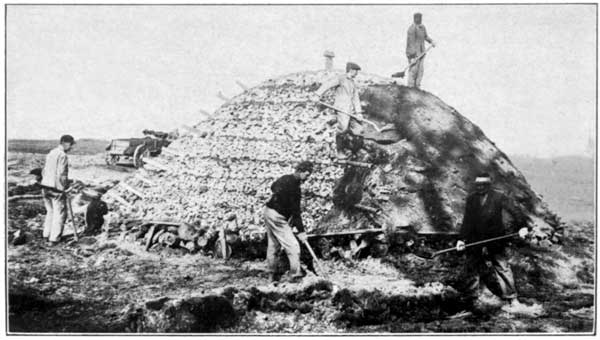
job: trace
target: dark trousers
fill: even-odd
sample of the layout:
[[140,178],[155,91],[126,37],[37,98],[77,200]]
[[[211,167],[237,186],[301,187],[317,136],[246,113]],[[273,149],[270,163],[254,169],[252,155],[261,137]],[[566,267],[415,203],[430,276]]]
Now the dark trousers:
[[508,259],[505,251],[485,256],[473,254],[473,253],[467,255],[467,259],[462,277],[460,289],[467,298],[477,298],[479,294],[480,285],[482,281],[493,294],[503,299],[509,300],[517,297],[513,274],[511,269],[508,263]]

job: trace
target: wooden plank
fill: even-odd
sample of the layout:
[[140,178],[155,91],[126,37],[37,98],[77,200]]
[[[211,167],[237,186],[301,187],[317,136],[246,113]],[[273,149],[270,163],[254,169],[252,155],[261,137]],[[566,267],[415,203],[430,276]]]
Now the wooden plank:
[[120,203],[129,207],[130,207],[134,206],[129,202],[125,200],[125,199],[116,194],[109,191],[104,195],[111,198]]
[[347,235],[361,234],[374,233],[382,233],[385,231],[382,229],[360,229],[356,230],[351,230],[338,232],[334,232],[321,234],[309,234],[306,236],[310,238],[317,237],[340,236]]
[[235,81],[237,85],[241,87],[244,91],[247,91],[249,88],[245,85],[239,81],[237,80]]
[[28,194],[26,195],[12,196],[8,197],[8,201],[10,202],[14,201],[32,199],[41,199],[44,197],[41,195],[36,195]]
[[141,198],[145,198],[146,197],[143,193],[138,190],[134,188],[128,184],[122,181],[123,182],[119,182],[119,185],[125,189],[133,193],[139,197]]
[[142,160],[145,166],[145,164],[147,164],[151,165],[151,166],[165,171],[170,170],[169,167],[153,159],[146,157],[145,156]]
[[133,177],[147,184],[154,186],[156,186],[156,183],[138,173],[136,173]]
[[372,167],[372,164],[370,163],[354,161],[346,160],[338,160],[334,162],[337,164],[351,165],[353,166],[370,168]]
[[366,211],[372,213],[377,213],[381,210],[380,209],[375,208],[359,204],[355,204],[354,207],[358,209]]
[[219,91],[217,95],[218,98],[222,99],[222,100],[227,102],[230,101],[230,98],[226,97],[222,92],[223,91]]

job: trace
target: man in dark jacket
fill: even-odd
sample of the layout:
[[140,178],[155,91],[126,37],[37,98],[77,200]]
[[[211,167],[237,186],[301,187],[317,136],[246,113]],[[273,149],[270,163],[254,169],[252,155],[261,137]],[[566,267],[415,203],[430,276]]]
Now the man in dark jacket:
[[108,214],[108,209],[107,205],[101,198],[104,193],[106,193],[106,188],[98,187],[91,191],[93,194],[86,210],[85,218],[86,222],[86,233],[93,235],[97,234],[101,231],[104,224],[104,215]]
[[282,176],[271,185],[271,190],[273,193],[263,212],[267,231],[268,246],[267,247],[267,258],[272,281],[276,281],[277,260],[276,256],[279,249],[283,247],[283,249],[287,255],[290,262],[290,281],[297,281],[301,279],[303,275],[300,265],[300,246],[291,228],[296,228],[298,232],[297,238],[302,242],[306,241],[306,234],[304,230],[300,208],[300,203],[302,196],[300,189],[300,184],[308,179],[313,170],[313,164],[308,161],[304,161],[297,165],[294,174]]
[[272,194],[271,198],[267,203],[263,213],[267,232],[268,243],[267,254],[267,259],[271,275],[271,280],[277,280],[276,273],[277,266],[276,255],[280,248],[283,248],[288,257],[290,265],[290,281],[299,281],[303,276],[300,264],[300,246],[292,230],[295,227],[299,233],[297,236],[300,241],[306,241],[306,235],[301,216],[301,191],[300,187],[301,183],[307,180],[313,170],[313,164],[308,161],[303,161],[296,168],[295,172],[289,175],[285,175],[275,181],[271,186]]
[[[461,240],[456,245],[458,251],[465,251],[465,243],[470,243],[505,235],[510,233],[508,224],[506,220],[509,216],[520,225],[526,218],[522,216],[504,193],[492,189],[490,176],[486,173],[478,176],[475,181],[476,191],[467,197],[464,217],[460,233]],[[517,294],[512,271],[509,265],[505,249],[509,239],[505,239],[472,247],[466,251],[467,258],[465,268],[463,284],[465,285],[462,290],[472,302],[478,297],[480,281],[484,282],[491,292],[506,301],[517,304]],[[528,227],[519,229],[519,236],[524,239],[528,233]]]

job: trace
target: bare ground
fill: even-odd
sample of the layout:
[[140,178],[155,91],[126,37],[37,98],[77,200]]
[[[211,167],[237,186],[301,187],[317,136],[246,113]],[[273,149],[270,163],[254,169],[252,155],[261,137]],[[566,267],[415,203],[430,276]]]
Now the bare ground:
[[[105,234],[84,237],[77,243],[68,241],[49,248],[41,239],[41,223],[44,211],[40,201],[22,201],[9,206],[9,238],[16,229],[26,234],[25,244],[8,246],[9,332],[67,332],[84,333],[162,331],[166,328],[154,327],[146,303],[164,297],[174,300],[213,294],[229,297],[235,309],[235,322],[223,326],[217,325],[208,331],[243,333],[321,333],[524,332],[546,333],[563,332],[592,332],[594,325],[594,285],[595,271],[594,226],[591,222],[570,224],[561,246],[551,250],[533,249],[522,246],[515,247],[512,263],[521,299],[527,306],[542,309],[541,316],[532,316],[529,310],[504,312],[501,303],[486,290],[472,313],[461,313],[464,308],[452,286],[462,259],[452,254],[429,262],[410,254],[394,254],[382,259],[367,258],[355,261],[330,260],[323,262],[329,277],[324,281],[311,274],[300,284],[285,283],[275,286],[268,282],[263,260],[234,259],[225,261],[168,248],[144,251],[142,246],[123,240],[118,230]],[[128,170],[105,168],[99,156],[73,157],[75,175],[79,170],[83,181],[100,181],[128,174]],[[15,170],[25,173],[38,157],[28,156]]]

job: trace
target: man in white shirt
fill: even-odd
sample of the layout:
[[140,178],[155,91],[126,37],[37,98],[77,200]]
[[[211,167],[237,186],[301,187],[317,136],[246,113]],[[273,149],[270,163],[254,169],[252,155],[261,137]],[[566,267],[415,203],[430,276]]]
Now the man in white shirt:
[[44,167],[42,173],[42,181],[41,181],[43,201],[47,212],[44,223],[43,237],[48,239],[51,245],[55,244],[59,241],[63,231],[63,227],[67,216],[66,197],[64,191],[68,189],[68,163],[67,152],[70,151],[75,142],[73,137],[69,135],[63,135],[60,139],[60,143],[57,147],[50,151],[46,157]]

